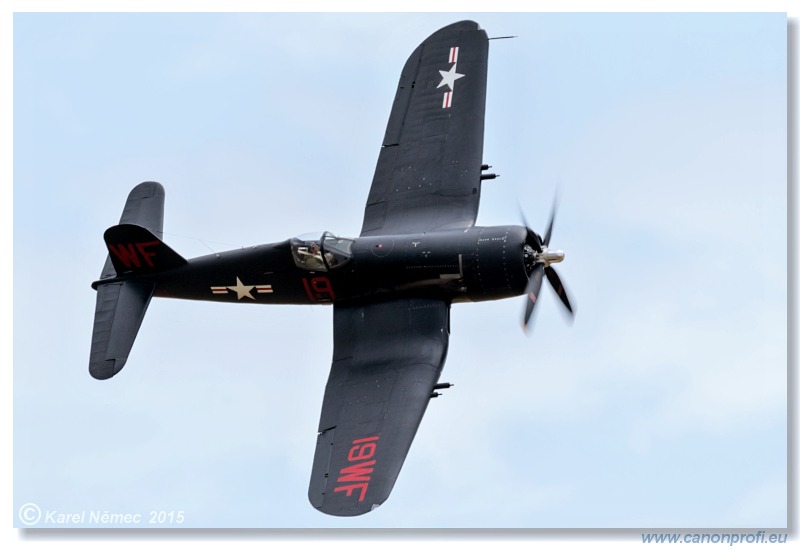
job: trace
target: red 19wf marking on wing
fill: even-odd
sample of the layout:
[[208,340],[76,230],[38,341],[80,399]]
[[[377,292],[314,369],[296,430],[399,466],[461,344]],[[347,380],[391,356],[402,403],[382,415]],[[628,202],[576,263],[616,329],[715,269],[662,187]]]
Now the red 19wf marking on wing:
[[334,492],[340,492],[344,491],[347,497],[353,496],[354,491],[359,491],[358,500],[360,502],[364,500],[369,484],[376,460],[370,460],[376,452],[379,435],[355,440],[352,442],[352,446],[348,453],[348,462],[353,463],[341,469],[336,483],[350,483],[346,485],[341,485],[334,488]]

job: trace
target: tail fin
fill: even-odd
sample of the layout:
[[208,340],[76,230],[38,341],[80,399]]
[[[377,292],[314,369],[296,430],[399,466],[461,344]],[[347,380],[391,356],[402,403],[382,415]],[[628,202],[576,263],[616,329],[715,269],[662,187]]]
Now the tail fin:
[[[110,252],[99,280],[92,285],[98,290],[89,365],[90,374],[97,379],[109,379],[124,367],[155,289],[155,283],[137,279],[136,275],[152,273],[184,265],[187,261],[161,241],[165,194],[162,186],[155,182],[145,182],[137,186],[129,193],[119,224],[107,230],[103,237]],[[117,276],[132,276],[121,279]]]

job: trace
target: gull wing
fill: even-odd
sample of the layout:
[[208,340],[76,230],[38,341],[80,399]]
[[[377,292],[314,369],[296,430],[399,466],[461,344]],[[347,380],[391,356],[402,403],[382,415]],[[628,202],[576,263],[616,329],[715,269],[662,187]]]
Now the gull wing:
[[324,397],[309,491],[309,501],[323,513],[340,516],[359,515],[371,511],[385,501],[393,487],[440,375],[446,357],[449,335],[449,304],[441,300],[402,298],[389,301],[357,305],[334,304],[334,349],[332,366]]
[[488,39],[485,32],[473,21],[462,21],[443,28],[430,36],[412,53],[402,71],[365,210],[361,235],[404,234],[471,227],[476,219],[480,197],[488,55]]

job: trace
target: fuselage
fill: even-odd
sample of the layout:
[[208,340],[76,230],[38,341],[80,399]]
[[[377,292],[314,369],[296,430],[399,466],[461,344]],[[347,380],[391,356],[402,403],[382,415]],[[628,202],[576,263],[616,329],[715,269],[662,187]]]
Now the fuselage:
[[522,294],[528,281],[523,254],[527,230],[520,226],[494,226],[418,234],[362,237],[345,240],[327,233],[318,239],[298,238],[189,259],[184,266],[136,278],[156,282],[155,296],[173,298],[222,302],[275,304],[317,304],[396,294],[411,294],[419,296],[433,296],[451,301],[479,301],[506,298]]

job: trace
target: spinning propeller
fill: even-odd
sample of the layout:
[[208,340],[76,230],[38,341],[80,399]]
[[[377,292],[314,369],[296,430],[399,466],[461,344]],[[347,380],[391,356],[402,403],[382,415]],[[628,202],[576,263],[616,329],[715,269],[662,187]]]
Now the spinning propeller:
[[526,300],[525,310],[522,323],[523,330],[527,330],[530,319],[539,296],[544,275],[572,317],[574,314],[565,289],[557,273],[551,264],[562,262],[565,256],[563,250],[552,250],[548,248],[552,232],[555,215],[555,205],[554,205],[544,238],[532,230],[523,216],[523,221],[527,230],[526,244],[523,251],[526,270],[528,274],[529,280],[525,290]]

